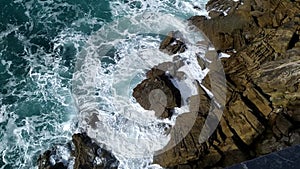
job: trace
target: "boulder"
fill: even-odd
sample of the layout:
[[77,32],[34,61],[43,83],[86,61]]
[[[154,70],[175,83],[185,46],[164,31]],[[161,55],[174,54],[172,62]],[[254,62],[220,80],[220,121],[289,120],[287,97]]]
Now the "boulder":
[[180,92],[174,85],[171,80],[172,77],[164,71],[160,69],[156,68],[152,68],[151,70],[147,72],[147,79],[143,80],[140,84],[135,87],[133,92],[133,96],[142,107],[147,110],[154,110],[156,115],[157,116],[163,118],[170,117],[172,114],[172,110],[176,107],[181,107],[181,96]]
[[51,161],[51,156],[57,155],[56,154],[56,150],[54,149],[50,150],[45,151],[42,155],[41,154],[38,160],[38,168],[41,169],[67,169],[67,167],[63,162],[59,162],[53,163]]
[[72,142],[73,142],[75,146],[75,150],[74,154],[75,158],[74,169],[117,169],[118,167],[118,162],[114,156],[108,151],[100,147],[99,145],[92,141],[92,139],[85,134],[84,133],[80,133],[78,134],[74,134],[72,137]]
[[172,55],[178,53],[182,53],[187,49],[187,45],[186,47],[185,42],[182,33],[178,31],[171,31],[165,38],[161,43],[159,49],[163,52],[168,53],[166,54]]
[[[38,169],[66,169],[70,167],[77,169],[118,169],[118,162],[116,158],[108,151],[101,147],[89,137],[84,133],[79,133],[72,136],[72,143],[70,142],[65,145],[58,145],[54,147],[50,150],[45,151],[38,159]],[[62,154],[69,154],[69,159],[62,159]],[[74,146],[72,144],[73,142]]]

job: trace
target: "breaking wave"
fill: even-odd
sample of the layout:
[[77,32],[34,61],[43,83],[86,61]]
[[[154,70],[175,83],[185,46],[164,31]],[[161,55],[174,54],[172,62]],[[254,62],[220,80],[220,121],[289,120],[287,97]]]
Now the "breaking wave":
[[[152,112],[143,110],[131,96],[133,88],[145,78],[145,72],[153,66],[166,61],[171,61],[173,58],[158,51],[159,43],[169,31],[180,30],[189,41],[190,49],[193,50],[193,44],[202,39],[200,35],[192,31],[184,20],[193,15],[202,14],[206,15],[204,8],[206,1],[151,0],[131,1],[120,0],[106,1],[48,0],[17,0],[9,2],[4,1],[0,2],[1,13],[0,34],[0,78],[0,101],[1,105],[0,114],[0,168],[36,168],[36,161],[39,154],[55,145],[61,145],[70,141],[73,133],[81,130],[85,130],[100,143],[106,145],[120,161],[120,168],[154,168],[159,166],[151,165],[152,156],[153,152],[165,146],[170,138],[164,134],[163,129],[175,124],[175,118],[168,120],[158,120]],[[96,114],[95,126],[83,117],[91,117],[92,114]],[[194,72],[193,76],[198,73],[200,80],[206,72]],[[185,58],[192,59],[187,51]]]

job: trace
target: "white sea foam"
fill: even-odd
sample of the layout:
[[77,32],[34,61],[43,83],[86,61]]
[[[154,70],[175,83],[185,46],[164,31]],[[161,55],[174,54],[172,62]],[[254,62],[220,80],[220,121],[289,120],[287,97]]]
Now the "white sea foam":
[[[24,47],[24,52],[21,57],[27,64],[23,71],[28,73],[21,76],[13,71],[14,61],[2,59],[2,53],[6,52],[6,48],[1,51],[1,66],[5,67],[4,72],[10,75],[3,89],[6,93],[0,95],[0,101],[1,105],[0,114],[0,168],[36,168],[36,162],[38,155],[56,144],[63,144],[70,141],[72,133],[74,132],[76,123],[72,120],[74,115],[76,115],[76,110],[68,84],[70,71],[69,67],[65,66],[63,58],[58,56],[65,51],[58,51],[65,48],[69,44],[74,44],[75,48],[79,51],[80,43],[86,38],[80,34],[74,31],[66,30],[61,32],[56,38],[52,39],[54,46],[53,51],[49,52],[30,41],[35,38],[38,38],[39,35],[34,34],[28,37],[19,32],[19,27],[23,26],[28,27],[28,31],[32,31],[32,17],[41,17],[39,22],[43,24],[47,28],[47,23],[43,21],[43,17],[39,15],[37,16],[32,16],[33,9],[32,5],[33,1],[28,1],[25,3],[21,1],[16,1],[13,3],[19,3],[25,6],[27,10],[25,13],[29,20],[25,25],[7,26],[7,31],[1,32],[0,38],[5,39],[9,34],[13,34],[21,42]],[[41,9],[45,15],[55,8],[45,4]],[[14,101],[7,103],[8,97],[16,98]],[[36,47],[36,51],[32,50]]]
[[[184,81],[178,81],[176,82],[186,101],[191,96],[197,94],[197,85],[193,82],[196,80],[201,81],[207,71],[202,72],[201,67],[197,64],[196,51],[201,49],[194,48],[196,42],[204,40],[199,33],[192,30],[182,18],[160,12],[161,6],[166,1],[161,1],[151,4],[151,1],[142,1],[142,7],[139,9],[129,9],[130,7],[120,2],[112,2],[112,9],[116,16],[123,14],[123,17],[116,17],[115,21],[102,27],[99,31],[91,36],[87,42],[85,47],[78,56],[76,71],[73,77],[73,91],[80,113],[81,120],[80,125],[83,131],[87,131],[88,135],[100,143],[105,145],[117,158],[120,162],[119,168],[161,168],[157,165],[151,165],[153,152],[161,149],[168,143],[170,136],[164,134],[165,124],[174,125],[176,117],[169,120],[159,120],[154,116],[154,112],[144,110],[131,96],[132,90],[145,76],[145,72],[155,65],[168,61],[172,61],[172,57],[163,53],[158,50],[161,39],[160,35],[166,35],[170,31],[179,30],[187,40],[188,48],[187,52],[182,55],[186,65],[180,70],[186,73],[187,77]],[[177,114],[188,112],[188,106],[184,106],[180,109],[176,109]],[[107,58],[112,60],[114,64],[104,66]],[[110,51],[115,51],[112,55]]]
[[[180,30],[191,45],[202,38],[190,32],[183,20],[194,15],[207,15],[207,11],[203,10],[207,0],[201,1],[188,1],[148,0],[135,1],[141,3],[141,7],[132,7],[132,4],[119,1],[110,1],[114,21],[89,37],[78,31],[82,25],[92,30],[104,24],[103,20],[91,15],[88,11],[84,11],[74,4],[70,4],[61,1],[55,2],[51,0],[41,1],[30,1],[16,0],[12,3],[23,5],[25,9],[24,15],[29,19],[25,25],[8,25],[5,31],[0,33],[0,40],[15,32],[14,36],[21,41],[24,48],[24,59],[29,63],[25,70],[29,74],[19,79],[10,70],[11,62],[1,59],[1,64],[5,66],[5,72],[13,76],[7,82],[7,94],[1,95],[0,124],[1,128],[0,133],[0,150],[1,160],[4,164],[1,169],[6,167],[21,168],[35,168],[37,156],[47,149],[56,144],[62,144],[71,140],[71,135],[76,130],[76,122],[72,121],[76,114],[75,100],[78,109],[85,113],[96,112],[99,119],[98,126],[104,130],[96,130],[92,128],[87,128],[89,134],[112,150],[120,162],[120,168],[146,168],[157,169],[161,166],[151,164],[153,151],[160,149],[167,144],[169,137],[164,134],[163,129],[169,125],[174,125],[176,118],[162,120],[158,120],[151,111],[146,111],[137,104],[131,96],[132,90],[143,78],[146,70],[159,63],[172,60],[172,58],[158,51],[160,37],[147,34],[165,35],[171,30]],[[62,31],[60,29],[58,35],[52,41],[54,50],[49,52],[30,41],[39,35],[33,34],[29,38],[18,32],[20,27],[24,26],[26,30],[32,32],[38,23],[47,31],[52,29],[51,22],[59,23],[67,28]],[[59,57],[65,51],[68,46],[74,47],[77,53],[81,51],[83,42],[87,44],[81,54],[86,53],[84,58],[78,57],[79,64],[90,63],[85,67],[75,68],[82,73],[74,74],[74,78],[83,79],[84,88],[77,87],[71,92],[68,76],[71,70],[64,64],[65,60]],[[191,78],[187,78],[185,82],[177,82],[182,93],[186,93],[185,98],[195,93]],[[80,18],[69,23],[60,18],[61,10],[68,11],[75,11],[74,16],[85,15]],[[113,46],[120,54],[111,60],[116,63],[110,65],[103,65],[106,61],[98,61],[105,58],[104,55],[108,55],[106,59],[111,59],[110,50]],[[13,96],[17,98],[16,102],[11,105],[2,105],[2,97]],[[61,148],[61,155],[65,161],[70,158]],[[195,68],[193,64],[185,68]],[[5,49],[1,49],[0,57]],[[205,73],[196,77],[201,78]],[[23,90],[16,90],[22,86]],[[73,98],[72,93],[78,97]],[[38,6],[38,10],[32,6]],[[183,109],[178,111],[187,112]],[[194,76],[196,72],[190,74]],[[36,48],[35,52],[32,47]]]

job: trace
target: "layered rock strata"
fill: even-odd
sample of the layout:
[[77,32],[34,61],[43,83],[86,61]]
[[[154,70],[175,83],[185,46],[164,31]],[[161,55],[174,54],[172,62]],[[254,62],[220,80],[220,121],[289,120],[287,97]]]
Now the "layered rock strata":
[[[300,20],[300,1],[278,0],[269,1],[255,0],[247,0],[235,2],[231,0],[211,0],[207,5],[211,18],[209,19],[203,16],[196,16],[189,19],[190,23],[199,28],[209,39],[218,51],[226,52],[232,56],[222,60],[223,66],[226,76],[226,85],[220,85],[218,90],[211,90],[211,83],[219,79],[213,76],[214,68],[203,81],[203,85],[212,91],[217,98],[221,90],[226,89],[226,104],[223,111],[223,116],[217,129],[209,140],[203,143],[198,142],[199,134],[206,116],[207,110],[199,110],[194,126],[184,139],[173,148],[156,156],[154,162],[169,168],[203,168],[224,167],[278,150],[291,145],[300,144],[300,125],[299,121],[300,111],[300,44],[299,40]],[[208,95],[203,95],[201,105],[211,101]],[[185,119],[185,123],[190,122]]]

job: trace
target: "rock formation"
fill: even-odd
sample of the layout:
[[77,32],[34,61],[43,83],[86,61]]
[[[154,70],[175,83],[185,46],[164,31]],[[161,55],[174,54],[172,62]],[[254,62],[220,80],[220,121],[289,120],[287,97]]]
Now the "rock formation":
[[[199,61],[202,68],[207,67],[211,70],[201,84],[214,93],[213,99],[199,86],[199,96],[191,98],[191,102],[200,102],[200,107],[192,108],[192,112],[181,114],[177,118],[175,127],[170,131],[171,139],[165,150],[158,152],[154,158],[154,162],[171,169],[194,169],[226,167],[256,157],[276,151],[288,146],[300,144],[300,43],[299,39],[300,23],[300,0],[242,0],[238,1],[228,0],[210,0],[206,7],[209,12],[210,19],[203,16],[194,16],[188,21],[206,35],[216,50],[230,54],[230,58],[222,59],[222,66],[214,63],[218,58],[216,52],[206,52],[206,57],[214,61],[210,64]],[[180,60],[173,63],[163,63],[149,71],[146,79],[134,89],[133,95],[144,108],[163,113],[156,115],[162,118],[170,117],[173,108],[182,106],[180,92],[171,82],[172,77],[179,78],[183,75],[175,72],[181,65]],[[85,135],[73,135],[74,148],[72,155],[75,159],[74,168],[116,168],[119,162],[108,152],[101,148]],[[171,32],[161,44],[160,50],[169,54],[179,54],[187,49],[179,32]],[[209,139],[204,142],[199,142],[199,136],[210,111],[215,112],[223,111],[223,115],[217,128]],[[39,160],[39,169],[46,169],[63,168],[65,164],[61,160],[54,164],[50,162],[50,157],[57,152],[53,149],[44,153]],[[223,68],[226,76],[226,84],[221,84],[222,78],[218,71]],[[195,124],[186,133],[179,133],[191,123]],[[225,107],[219,107],[215,102],[225,101]],[[183,140],[176,142],[176,138],[181,134],[185,136]],[[165,97],[160,97],[160,90],[164,93]],[[226,90],[226,98],[220,93]],[[166,98],[158,101],[154,98]],[[159,92],[150,94],[154,90]],[[148,96],[153,96],[151,101]],[[175,142],[176,146],[172,147]]]
[[181,65],[175,63],[167,62],[168,63],[163,63],[153,68],[147,72],[147,78],[134,88],[133,95],[137,101],[144,109],[149,110],[154,110],[157,117],[163,118],[167,118],[172,116],[173,108],[181,106],[181,96],[180,92],[174,85],[171,80],[174,76],[178,75],[174,69],[178,69]]
[[184,41],[183,36],[179,31],[173,31],[169,33],[166,38],[162,41],[160,46],[160,50],[169,54],[183,53],[186,49],[187,48]]
[[72,165],[74,169],[117,169],[118,165],[118,161],[116,159],[111,153],[106,150],[102,148],[89,137],[83,133],[82,133],[72,135],[72,141],[74,146],[72,149],[72,143],[68,143],[67,145],[63,145],[64,147],[63,153],[66,153],[66,151],[70,151],[70,155],[69,159],[63,159],[59,153],[57,146],[45,152],[39,157],[38,162],[38,169],[67,169],[69,165]]
[[75,153],[74,151],[75,160],[74,169],[117,169],[118,165],[118,161],[116,159],[111,153],[104,149],[94,142],[85,134],[74,134],[72,137],[72,142],[74,143],[75,147]]
[[[226,105],[218,128],[210,139],[201,145],[198,141],[199,134],[203,124],[206,110],[199,110],[195,125],[184,139],[176,146],[170,150],[162,153],[158,153],[154,161],[164,167],[182,169],[224,167],[281,149],[290,145],[300,144],[300,123],[299,119],[300,95],[300,44],[299,40],[300,20],[300,1],[278,0],[267,1],[257,0],[247,0],[236,2],[229,0],[212,0],[207,4],[207,8],[210,13],[211,19],[201,16],[196,16],[189,19],[190,23],[194,25],[207,36],[216,49],[231,54],[230,58],[222,59],[223,67],[226,74]],[[211,71],[202,84],[210,90],[212,81],[216,81],[219,79],[210,79]],[[218,91],[214,90],[214,94],[218,99]],[[209,101],[209,96],[201,99]],[[219,86],[220,90],[225,86]]]

